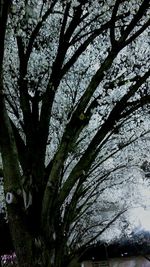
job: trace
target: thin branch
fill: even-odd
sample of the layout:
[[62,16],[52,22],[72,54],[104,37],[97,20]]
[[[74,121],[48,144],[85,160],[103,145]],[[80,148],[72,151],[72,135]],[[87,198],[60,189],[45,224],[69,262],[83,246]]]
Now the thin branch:
[[126,39],[132,31],[143,16],[148,8],[149,6],[149,1],[145,0],[144,0],[136,14],[135,14],[133,18],[129,24],[124,31],[122,36],[120,38],[119,42],[122,42],[122,44],[124,43]]
[[[94,241],[111,226],[119,217],[127,211],[127,209],[123,209],[125,210],[121,211],[115,216],[114,217],[102,230],[97,233],[99,234],[97,234],[93,237],[87,242],[83,245],[86,247]],[[86,251],[82,252],[82,253],[86,253],[84,252]]]
[[26,51],[26,60],[28,61],[33,48],[33,45],[36,38],[43,24],[43,22],[45,22],[48,17],[52,12],[54,7],[57,2],[57,0],[53,1],[49,9],[47,9],[47,10],[40,20],[39,21],[32,33],[30,37],[28,45]]
[[122,42],[123,46],[127,46],[128,44],[132,42],[140,35],[141,35],[141,32],[142,34],[145,30],[146,29],[150,26],[150,19],[145,23],[143,23],[145,24],[130,37],[125,41],[124,42],[123,44]]
[[11,0],[0,0],[0,39],[1,37],[0,46],[0,79],[2,79],[1,75],[2,69],[3,60],[4,54],[4,45],[6,29],[8,15],[9,11],[9,7],[11,6]]
[[115,25],[118,9],[121,2],[119,1],[121,0],[116,0],[112,13],[111,21],[110,32],[110,39],[112,47],[115,47],[116,43],[115,32]]

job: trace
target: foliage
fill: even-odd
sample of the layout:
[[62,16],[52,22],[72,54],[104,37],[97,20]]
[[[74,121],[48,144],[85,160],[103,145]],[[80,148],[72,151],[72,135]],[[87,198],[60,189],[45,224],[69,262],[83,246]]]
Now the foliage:
[[[78,241],[75,237],[80,234],[78,226],[82,224],[83,216],[90,211],[92,202],[100,201],[98,188],[109,187],[111,178],[119,177],[119,170],[138,163],[133,154],[132,144],[136,142],[146,145],[149,132],[149,113],[148,106],[150,102],[149,87],[149,50],[148,46],[149,4],[147,0],[131,1],[89,1],[63,1],[59,0],[45,1],[28,0],[20,1],[16,0],[12,2],[8,0],[4,2],[0,0],[0,35],[2,39],[0,46],[0,142],[2,155],[4,178],[4,188],[7,205],[8,216],[12,237],[19,263],[22,267],[31,266],[49,266],[62,267],[67,265],[74,255],[78,246]],[[116,214],[112,221],[120,215]]]

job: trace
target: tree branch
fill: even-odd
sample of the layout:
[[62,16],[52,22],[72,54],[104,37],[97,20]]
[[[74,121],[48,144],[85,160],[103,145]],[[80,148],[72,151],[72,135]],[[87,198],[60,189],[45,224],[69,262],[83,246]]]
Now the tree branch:
[[[94,241],[101,235],[102,235],[102,233],[106,231],[119,217],[127,211],[127,209],[123,209],[125,210],[118,212],[116,216],[115,215],[113,219],[112,217],[112,221],[111,219],[110,222],[99,232],[97,233],[99,234],[97,234],[87,242],[83,245],[86,247],[92,243]],[[86,250],[86,248],[84,252],[81,253],[85,253]],[[81,255],[80,256],[81,258]]]
[[119,41],[118,42],[123,44],[129,35],[132,31],[143,16],[147,9],[148,9],[149,5],[149,1],[145,0],[143,0],[143,2],[139,8],[139,9],[136,14],[135,14],[133,18],[129,24],[124,31],[122,36],[121,36]]
[[9,10],[11,4],[11,0],[0,0],[0,39],[1,37],[0,46],[0,79],[2,79],[1,75],[2,71],[2,67],[4,54],[4,45],[6,29],[7,21]]
[[122,112],[126,109],[128,99],[135,93],[138,89],[146,80],[149,76],[150,74],[150,70],[144,74],[135,84],[131,86],[129,92],[124,96],[122,98],[114,107],[110,113],[107,119],[101,127],[99,131],[96,133],[88,147],[81,158],[72,171],[63,186],[59,196],[60,200],[60,203],[63,203],[64,200],[77,181],[79,178],[80,180],[83,175],[84,177],[83,171],[85,174],[87,173],[99,152],[99,150],[101,147],[101,143],[109,132],[112,130],[116,123],[120,120]]
[[112,13],[111,21],[110,32],[110,39],[112,47],[116,47],[115,46],[117,42],[116,43],[115,32],[115,25],[117,14],[118,9],[120,4],[120,0],[116,0]]
[[40,20],[33,31],[30,37],[26,52],[26,60],[28,61],[33,48],[33,45],[36,38],[43,24],[43,22],[45,22],[48,17],[52,12],[54,7],[57,2],[57,0],[56,0],[54,1],[53,1],[50,7],[45,13]]

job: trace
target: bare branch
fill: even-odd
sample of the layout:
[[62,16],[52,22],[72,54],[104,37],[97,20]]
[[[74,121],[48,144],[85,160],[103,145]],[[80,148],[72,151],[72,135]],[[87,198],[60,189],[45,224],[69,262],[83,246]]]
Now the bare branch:
[[118,9],[120,4],[120,1],[118,0],[116,0],[112,13],[111,21],[110,32],[110,38],[112,47],[115,47],[116,43],[115,32],[115,25],[117,14]]
[[136,14],[135,14],[133,18],[129,24],[124,31],[122,38],[121,36],[121,41],[125,40],[123,41],[127,40],[126,39],[132,31],[143,16],[146,12],[149,6],[149,1],[145,0],[143,0],[143,2],[139,8],[139,9]]
[[118,212],[116,216],[115,215],[113,219],[112,217],[112,221],[111,219],[108,224],[99,232],[97,233],[99,234],[97,234],[86,243],[85,242],[85,247],[89,245],[90,244],[95,240],[101,235],[102,235],[102,233],[106,231],[119,217],[127,211],[127,209],[125,209],[121,211],[119,212]]

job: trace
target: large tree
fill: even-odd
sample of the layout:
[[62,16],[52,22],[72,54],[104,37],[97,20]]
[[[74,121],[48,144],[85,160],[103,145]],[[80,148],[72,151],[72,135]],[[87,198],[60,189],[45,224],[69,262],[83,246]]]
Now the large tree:
[[[72,256],[72,249],[69,241],[79,216],[88,208],[87,204],[97,186],[106,179],[109,173],[103,172],[103,163],[111,156],[122,150],[138,136],[133,137],[134,128],[140,123],[145,125],[150,97],[148,90],[148,78],[150,74],[148,67],[148,28],[150,23],[149,16],[149,0],[129,1],[124,0],[108,1],[89,1],[85,0],[71,1],[52,0],[48,1],[24,0],[20,1],[0,0],[0,141],[2,157],[4,178],[4,186],[8,217],[12,237],[19,264],[23,267],[40,266],[58,267],[67,266]],[[125,131],[126,137],[121,143],[116,135],[122,136]],[[141,121],[141,117],[144,113],[145,121]]]

